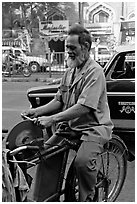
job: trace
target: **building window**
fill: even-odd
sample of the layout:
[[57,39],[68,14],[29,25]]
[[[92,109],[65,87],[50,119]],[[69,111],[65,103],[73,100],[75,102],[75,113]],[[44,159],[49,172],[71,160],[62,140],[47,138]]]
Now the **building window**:
[[133,12],[129,17],[129,19],[135,18],[135,14]]
[[96,14],[94,14],[93,18],[93,22],[96,23],[104,23],[108,22],[109,17],[108,13],[107,13],[103,11],[101,11],[97,12]]
[[62,15],[56,13],[56,14],[51,15],[53,16],[48,17],[48,20],[52,21],[55,20],[63,20],[64,19]]

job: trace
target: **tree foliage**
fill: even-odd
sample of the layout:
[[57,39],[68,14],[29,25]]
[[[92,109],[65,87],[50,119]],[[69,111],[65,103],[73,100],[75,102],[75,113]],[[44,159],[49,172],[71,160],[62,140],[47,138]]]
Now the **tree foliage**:
[[19,22],[19,25],[26,27],[37,27],[38,25],[39,20],[40,20],[44,17],[44,13],[51,9],[54,5],[54,7],[59,7],[60,2],[3,2],[2,5],[2,27],[5,28],[10,29],[14,27],[14,22],[17,21]]
[[68,19],[71,23],[71,24],[75,23],[79,21],[78,12],[76,11],[76,7],[74,3],[72,2],[62,2],[62,5],[60,5],[63,9],[65,13],[68,18]]

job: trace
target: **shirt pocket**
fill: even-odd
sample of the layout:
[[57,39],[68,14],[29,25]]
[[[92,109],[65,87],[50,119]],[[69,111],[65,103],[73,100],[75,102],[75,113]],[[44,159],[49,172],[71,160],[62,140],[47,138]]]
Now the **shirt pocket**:
[[60,90],[62,97],[63,103],[65,104],[67,100],[69,90],[69,86],[63,85],[60,86]]

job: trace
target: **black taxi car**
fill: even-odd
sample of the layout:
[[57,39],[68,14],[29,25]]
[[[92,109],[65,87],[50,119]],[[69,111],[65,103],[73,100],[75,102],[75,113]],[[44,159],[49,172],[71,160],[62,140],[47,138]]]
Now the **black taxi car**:
[[[114,124],[114,128],[113,133],[121,137],[122,140],[124,141],[128,148],[133,147],[132,154],[134,154],[135,146],[135,90],[135,45],[130,45],[128,46],[122,46],[118,47],[115,53],[107,64],[104,68],[104,71],[106,79],[107,88],[108,102],[109,104],[111,117]],[[49,86],[35,87],[28,90],[27,95],[32,107],[34,108],[45,104],[49,102],[54,96],[57,91],[58,85],[51,85]]]

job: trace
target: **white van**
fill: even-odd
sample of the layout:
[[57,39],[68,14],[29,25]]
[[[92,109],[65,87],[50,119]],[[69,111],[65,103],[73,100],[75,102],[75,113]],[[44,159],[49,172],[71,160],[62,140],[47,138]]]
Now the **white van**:
[[48,62],[46,58],[47,57],[43,57],[33,56],[27,53],[26,50],[22,50],[22,49],[18,47],[14,48],[16,47],[4,46],[2,46],[2,62],[4,63],[5,58],[7,50],[8,51],[9,51],[15,56],[19,58],[17,59],[23,59],[30,67],[32,72],[35,72],[39,70],[39,68],[43,66],[43,67],[48,66]]
[[9,52],[15,56],[18,57],[20,57],[24,59],[25,57],[26,56],[24,51],[20,48],[16,48],[8,46],[2,46],[2,63],[6,62],[5,61],[6,56]]

